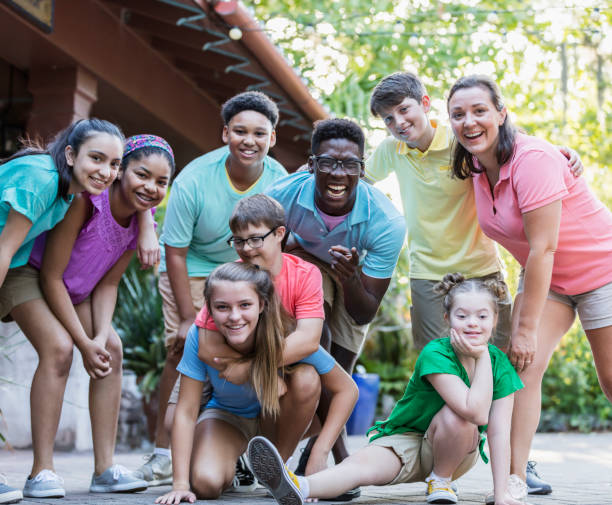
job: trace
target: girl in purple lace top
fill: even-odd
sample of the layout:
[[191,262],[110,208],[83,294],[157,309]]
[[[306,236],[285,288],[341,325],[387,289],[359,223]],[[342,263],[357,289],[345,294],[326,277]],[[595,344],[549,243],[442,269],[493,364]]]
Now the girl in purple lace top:
[[122,365],[122,344],[111,323],[116,301],[118,284],[136,249],[139,233],[139,214],[150,212],[164,198],[174,167],[172,148],[162,139],[152,135],[138,135],[127,140],[119,174],[110,187],[99,195],[83,193],[75,197],[63,220],[51,231],[37,239],[28,264],[40,271],[40,285],[44,299],[36,300],[40,304],[35,323],[21,327],[39,351],[40,361],[55,371],[56,378],[47,382],[46,399],[31,400],[53,402],[57,411],[43,419],[33,419],[34,468],[38,465],[52,471],[53,440],[57,429],[62,399],[75,345],[80,351],[86,371],[90,376],[90,413],[92,424],[95,466],[90,490],[95,492],[134,491],[145,489],[147,484],[123,468],[113,464],[113,459],[121,389]]

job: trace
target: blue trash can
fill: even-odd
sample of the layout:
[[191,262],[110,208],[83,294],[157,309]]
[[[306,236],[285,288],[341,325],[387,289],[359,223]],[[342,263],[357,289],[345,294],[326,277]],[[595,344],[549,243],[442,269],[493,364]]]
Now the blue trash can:
[[359,388],[359,397],[353,411],[346,424],[347,433],[350,435],[363,435],[372,426],[374,419],[376,409],[380,380],[379,375],[371,373],[356,373],[351,376]]

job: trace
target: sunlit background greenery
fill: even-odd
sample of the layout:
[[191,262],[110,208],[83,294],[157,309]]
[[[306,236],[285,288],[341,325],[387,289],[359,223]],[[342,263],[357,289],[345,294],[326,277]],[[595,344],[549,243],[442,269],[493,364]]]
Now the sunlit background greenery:
[[[398,70],[410,70],[421,76],[433,101],[432,117],[447,118],[445,103],[447,90],[458,77],[470,73],[483,73],[493,76],[499,84],[514,121],[527,132],[577,149],[587,170],[585,175],[596,194],[612,209],[612,128],[612,98],[610,86],[612,71],[612,3],[591,0],[526,2],[515,0],[501,2],[460,0],[448,1],[422,0],[254,0],[253,11],[270,37],[282,48],[286,57],[333,116],[354,118],[367,130],[369,149],[375,147],[385,136],[382,123],[370,115],[368,103],[371,90],[383,76]],[[598,429],[611,427],[611,406],[599,389],[587,339],[577,323],[563,341],[552,362],[544,382],[542,429]],[[391,286],[372,328],[362,360],[368,370],[378,372],[382,378],[382,391],[399,396],[412,372],[416,354],[410,345],[409,322],[408,262],[405,252],[400,261]],[[513,259],[502,250],[509,284],[514,293],[518,269]],[[397,201],[396,186],[392,181],[381,186]]]

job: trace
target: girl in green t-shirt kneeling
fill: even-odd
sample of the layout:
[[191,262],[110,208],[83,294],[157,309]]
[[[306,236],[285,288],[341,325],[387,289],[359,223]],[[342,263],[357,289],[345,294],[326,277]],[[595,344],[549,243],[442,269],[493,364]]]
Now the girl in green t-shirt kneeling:
[[504,353],[488,342],[497,319],[497,303],[505,298],[505,283],[495,280],[466,279],[460,274],[447,274],[435,289],[444,296],[445,317],[451,326],[450,337],[431,341],[420,354],[412,377],[401,400],[397,403],[387,420],[376,423],[369,431],[370,443],[335,467],[304,477],[297,477],[285,467],[274,446],[264,437],[256,437],[249,442],[248,453],[251,467],[258,480],[267,487],[281,505],[300,504],[309,498],[332,498],[358,486],[394,484],[427,481],[427,503],[458,503],[450,482],[465,473],[477,462],[479,453],[488,463],[484,450],[484,430],[488,429],[494,487],[493,501],[497,505],[519,505],[526,494],[525,490],[514,489],[516,479],[509,475],[510,447],[510,429],[514,392],[524,386]]

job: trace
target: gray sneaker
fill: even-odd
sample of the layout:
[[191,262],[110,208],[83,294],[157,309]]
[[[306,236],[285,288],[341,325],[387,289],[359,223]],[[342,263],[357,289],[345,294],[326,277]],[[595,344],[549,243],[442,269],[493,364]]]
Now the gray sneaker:
[[146,456],[147,461],[137,470],[133,473],[136,477],[147,481],[148,485],[152,487],[155,486],[168,485],[172,484],[172,465],[170,457],[154,453]]
[[[0,482],[0,504],[18,503],[23,498],[22,491],[11,487],[6,484],[7,483]],[[3,478],[2,474],[0,474],[0,478]]]
[[89,492],[96,493],[131,492],[145,491],[148,486],[147,482],[136,477],[133,472],[118,464],[114,464],[101,474],[97,476],[93,473]]
[[23,497],[42,498],[63,498],[66,494],[63,486],[64,480],[52,471],[47,469],[44,469],[38,473],[35,477],[27,479],[23,490]]

